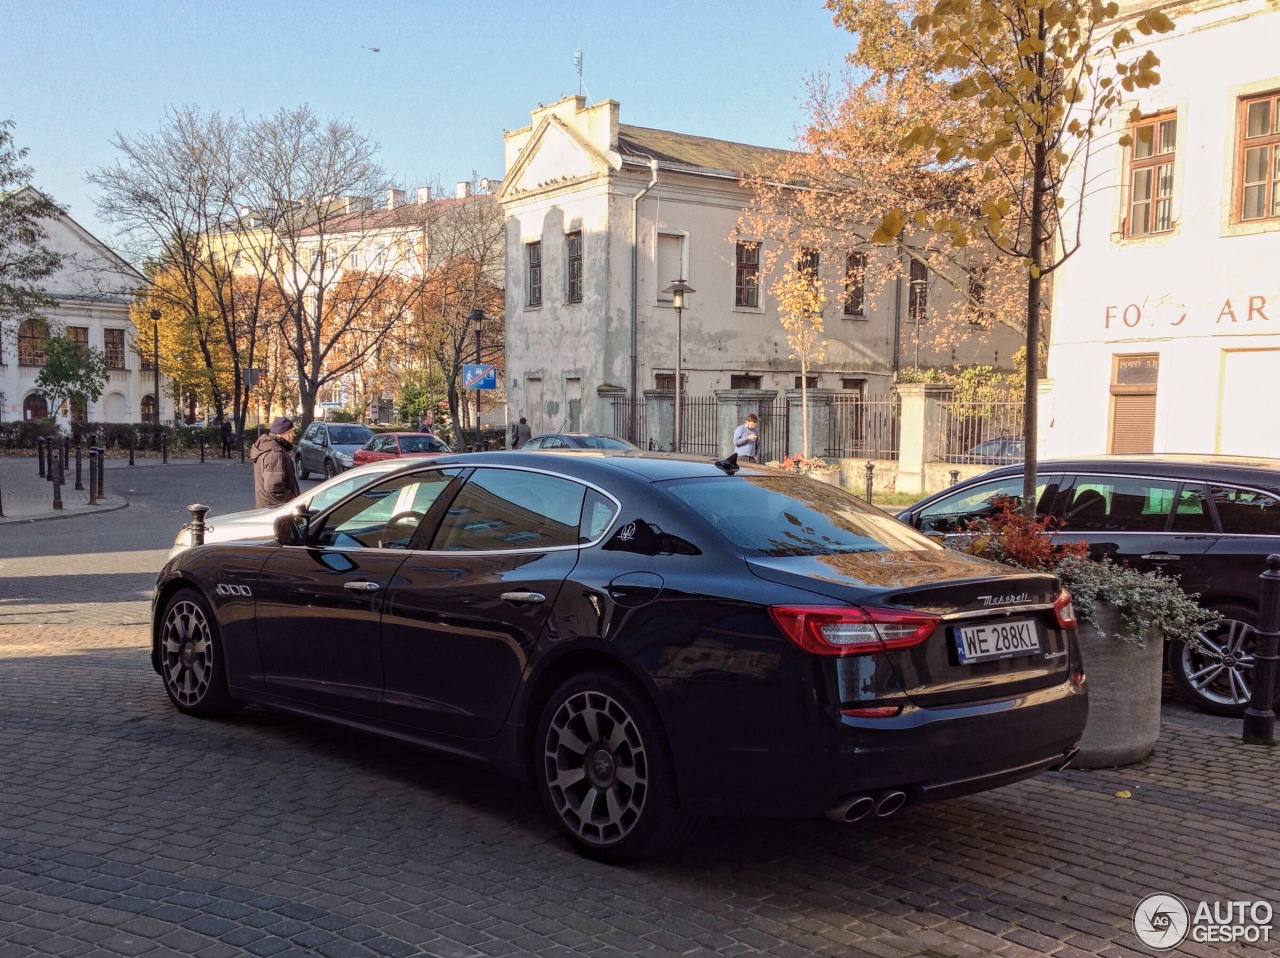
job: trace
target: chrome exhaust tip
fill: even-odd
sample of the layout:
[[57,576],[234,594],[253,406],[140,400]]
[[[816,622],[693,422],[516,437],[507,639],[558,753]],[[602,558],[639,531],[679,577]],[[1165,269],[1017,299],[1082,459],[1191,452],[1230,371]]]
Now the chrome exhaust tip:
[[875,804],[875,814],[882,818],[890,816],[902,808],[906,802],[907,796],[903,791],[890,791],[879,797]]
[[839,823],[851,823],[859,820],[870,814],[876,804],[870,796],[862,795],[855,795],[848,797],[825,813],[828,818]]

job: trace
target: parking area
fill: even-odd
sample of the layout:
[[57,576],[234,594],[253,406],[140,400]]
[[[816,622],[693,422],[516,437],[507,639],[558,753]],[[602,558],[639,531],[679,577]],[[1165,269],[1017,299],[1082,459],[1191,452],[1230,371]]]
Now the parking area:
[[[412,748],[252,707],[221,723],[190,719],[172,709],[146,658],[148,590],[189,502],[201,500],[219,512],[252,505],[248,466],[211,462],[112,468],[107,485],[125,507],[98,515],[0,525],[0,958],[51,955],[569,956],[576,955],[976,956],[1153,954],[1133,933],[1133,910],[1145,896],[1165,892],[1189,903],[1263,900],[1280,909],[1280,756],[1239,744],[1239,723],[1187,711],[1167,692],[1160,743],[1150,760],[1124,769],[1062,772],[968,798],[905,810],[895,817],[842,827],[826,821],[712,821],[678,854],[639,867],[619,868],[583,861],[554,836],[532,789]],[[1196,942],[1189,936],[1176,953],[1203,956],[1275,954],[1274,941]],[[6,497],[17,481],[0,472]]]

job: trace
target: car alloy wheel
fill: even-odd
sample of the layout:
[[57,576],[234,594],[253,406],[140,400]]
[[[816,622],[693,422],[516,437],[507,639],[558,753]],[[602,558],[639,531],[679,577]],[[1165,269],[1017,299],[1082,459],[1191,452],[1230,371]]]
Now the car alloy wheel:
[[308,479],[310,475],[309,470],[305,469],[303,458],[299,453],[295,458],[295,465],[297,474],[300,479]]
[[333,478],[336,475],[337,471],[332,461],[326,458],[323,468],[324,476],[326,480]]
[[235,711],[236,704],[227,693],[225,671],[216,625],[205,601],[192,590],[183,590],[170,599],[162,621],[159,638],[159,660],[167,694],[177,708],[187,713],[211,717]]
[[689,820],[679,808],[662,736],[648,704],[624,683],[605,673],[588,673],[566,682],[553,694],[544,711],[538,734],[537,777],[543,803],[555,824],[581,852],[591,857],[614,862],[636,861],[664,850],[688,831]]
[[1175,640],[1169,643],[1167,662],[1174,683],[1182,695],[1199,708],[1212,714],[1240,717],[1249,705],[1253,681],[1255,630],[1256,617],[1251,610],[1224,605],[1218,609],[1222,617],[1202,624],[1192,641]]

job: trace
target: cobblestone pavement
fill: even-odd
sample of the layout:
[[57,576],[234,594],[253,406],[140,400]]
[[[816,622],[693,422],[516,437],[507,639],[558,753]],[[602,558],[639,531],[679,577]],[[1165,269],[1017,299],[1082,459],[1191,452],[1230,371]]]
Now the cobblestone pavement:
[[[630,869],[581,860],[555,837],[529,788],[418,750],[252,707],[220,723],[183,717],[170,706],[146,658],[147,601],[152,580],[190,501],[201,500],[221,511],[246,507],[251,487],[247,466],[215,463],[141,467],[113,481],[129,507],[102,515],[0,526],[0,958],[33,956],[494,956],[767,955],[780,956],[1123,956],[1148,954],[1129,924],[1135,904],[1149,893],[1168,892],[1190,902],[1264,899],[1280,910],[1280,761],[1273,750],[1241,746],[1237,723],[1185,711],[1168,692],[1161,741],[1149,761],[1124,769],[1056,773],[974,797],[910,809],[893,818],[845,827],[822,821],[715,821],[672,857]],[[1278,953],[1276,944],[1200,944],[1187,940],[1177,954],[1255,958]]]

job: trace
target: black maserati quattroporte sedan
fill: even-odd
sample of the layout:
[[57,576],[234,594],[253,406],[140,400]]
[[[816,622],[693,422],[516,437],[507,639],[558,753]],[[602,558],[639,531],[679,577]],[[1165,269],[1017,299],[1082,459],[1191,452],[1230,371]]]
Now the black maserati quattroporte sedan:
[[705,815],[825,815],[843,821],[994,787],[1065,765],[1082,735],[1088,702],[1070,598],[1051,575],[1026,573],[959,555],[830,484],[761,466],[631,452],[558,456],[510,451],[413,460],[318,511],[280,516],[273,536],[192,547],[171,559],[158,576],[153,618],[153,663],[177,709],[213,717],[249,702],[302,713],[441,749],[534,783],[553,823],[583,854],[629,862],[662,851]]

